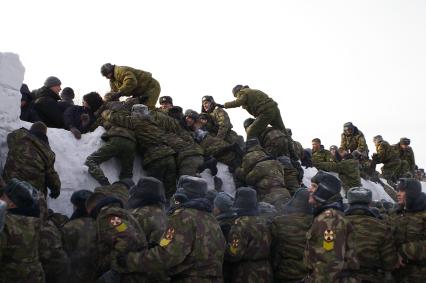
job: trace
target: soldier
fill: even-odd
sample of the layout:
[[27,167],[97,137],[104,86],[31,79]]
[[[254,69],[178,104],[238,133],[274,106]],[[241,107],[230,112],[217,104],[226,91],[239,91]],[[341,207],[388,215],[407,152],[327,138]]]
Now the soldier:
[[340,196],[341,185],[340,181],[334,176],[323,171],[319,171],[311,180],[311,186],[309,189],[309,203],[314,206],[314,220],[310,229],[306,235],[307,239],[307,244],[305,250],[304,261],[309,271],[308,275],[305,279],[306,283],[314,282],[318,283],[343,282],[347,283],[352,282],[358,282],[354,275],[359,268],[359,264],[357,260],[355,252],[353,228],[349,221],[345,217],[343,211],[342,197]]
[[246,145],[246,153],[243,158],[241,166],[236,172],[237,177],[247,185],[255,187],[258,193],[258,200],[270,203],[279,211],[281,210],[283,204],[287,202],[290,198],[290,193],[286,188],[284,176],[284,170],[280,162],[267,155],[263,150],[256,138],[247,140]]
[[71,202],[74,208],[74,211],[69,222],[64,225],[61,229],[64,249],[68,255],[70,262],[70,270],[72,271],[72,275],[70,278],[70,283],[76,283],[80,282],[85,283],[90,283],[96,281],[97,255],[97,237],[95,220],[88,215],[85,205],[86,200],[93,194],[91,191],[85,190],[78,190],[73,193],[71,197]]
[[36,282],[45,283],[44,273],[39,258],[40,225],[39,212],[36,204],[37,194],[36,189],[32,187],[29,183],[13,178],[8,182],[0,199],[6,203],[7,211],[5,219],[3,232],[0,233],[0,282]]
[[139,274],[119,274],[119,272],[111,270],[112,266],[112,262],[115,258],[115,255],[121,252],[137,251],[147,248],[146,236],[136,219],[126,210],[122,208],[122,204],[120,200],[114,197],[106,195],[100,192],[95,192],[86,200],[86,208],[89,215],[96,221],[97,247],[98,253],[97,272],[97,276],[100,276],[99,282],[109,282],[110,278],[121,278],[122,282],[137,282],[145,277]]
[[99,192],[109,197],[110,196],[119,199],[123,205],[125,207],[127,203],[129,198],[129,191],[135,184],[132,179],[128,178],[114,182],[113,184],[104,186],[98,187],[94,189],[94,193]]
[[166,272],[171,278],[171,282],[222,282],[222,264],[226,242],[218,224],[211,212],[211,206],[205,198],[207,190],[207,184],[203,179],[190,176],[181,176],[178,183],[177,198],[183,202],[178,201],[171,211],[168,220],[167,230],[163,235],[158,246],[139,252],[122,253],[117,258],[118,268],[131,272]]
[[309,193],[307,189],[301,188],[295,192],[292,198],[284,207],[283,214],[274,218],[271,228],[272,232],[271,258],[274,276],[274,282],[281,283],[301,282],[308,271],[306,267],[303,263],[303,259],[306,242],[306,234],[311,226],[313,220],[312,209],[308,201]]
[[400,139],[399,143],[393,145],[393,147],[399,154],[402,163],[401,166],[401,174],[411,174],[411,177],[414,177],[416,168],[414,153],[412,147],[410,147],[410,139],[404,137]]
[[176,167],[175,156],[176,152],[170,147],[169,147],[165,138],[164,133],[150,117],[145,105],[136,104],[132,106],[132,111],[130,116],[123,112],[111,111],[107,110],[102,113],[102,117],[107,121],[115,125],[133,130],[138,144],[138,149],[142,154],[143,162],[143,166],[148,176],[154,177],[162,181],[166,189],[166,196],[168,197],[172,195],[176,187]]
[[[110,185],[110,183],[100,166],[100,164],[114,157],[119,161],[121,170],[119,176],[120,180],[133,177],[133,166],[136,150],[136,138],[134,132],[128,128],[110,124],[108,122],[101,120],[102,124],[106,130],[106,132],[102,134],[101,138],[106,143],[86,158],[85,164],[88,168],[88,173],[103,186]],[[112,104],[108,103],[105,108],[113,108]]]
[[382,172],[383,177],[387,180],[390,185],[392,186],[396,183],[398,179],[401,166],[401,161],[397,152],[391,147],[389,143],[384,140],[381,135],[378,135],[373,138],[373,141],[376,147],[376,152],[372,156],[373,163],[372,164],[373,169],[378,164],[383,163]]
[[410,282],[423,282],[426,277],[426,196],[422,191],[422,187],[419,181],[411,178],[401,178],[397,187],[398,191],[397,195],[399,208],[391,219],[395,229],[394,234],[399,256],[399,268],[395,271],[395,275],[397,282],[407,283]]
[[272,270],[269,261],[271,240],[272,240],[270,231],[265,219],[260,217],[257,200],[256,191],[248,187],[241,187],[237,190],[235,199],[234,206],[238,216],[228,235],[228,243],[225,256],[225,261],[235,263],[233,273],[232,282],[272,282]]
[[231,144],[236,143],[242,147],[243,145],[243,137],[239,136],[237,133],[232,130],[233,127],[231,123],[227,112],[215,102],[214,97],[206,95],[202,99],[202,107],[201,112],[207,113],[209,117],[208,122],[206,126],[206,130],[211,134],[221,139],[226,141]]
[[329,150],[332,155],[337,162],[340,162],[342,159],[342,157],[337,146],[335,145],[331,145],[333,146],[330,146]]
[[363,134],[357,127],[352,124],[352,122],[348,122],[343,125],[343,132],[341,135],[341,141],[340,148],[348,153],[351,153],[356,150],[368,156],[368,146],[367,146],[365,138]]
[[110,81],[111,93],[108,98],[108,100],[118,100],[120,97],[125,96],[139,97],[140,104],[141,102],[148,106],[151,110],[155,108],[155,105],[159,97],[161,89],[158,81],[153,78],[151,73],[125,66],[119,66],[106,63],[101,68],[101,74]]
[[[300,187],[304,186],[303,181],[304,171],[301,167],[299,161],[292,161],[289,157],[285,156],[279,156],[277,159],[281,164],[284,170],[284,176],[285,184],[287,189],[290,193],[292,196]],[[296,165],[297,167],[293,166]]]
[[349,190],[347,195],[349,207],[345,212],[346,217],[350,222],[354,229],[354,236],[356,248],[356,255],[359,261],[360,268],[357,274],[358,278],[365,282],[379,283],[386,282],[391,282],[391,272],[398,262],[398,259],[390,226],[386,222],[382,220],[380,214],[375,210],[370,207],[372,200],[372,191],[361,187],[354,187]]
[[142,228],[147,238],[147,241],[150,246],[158,245],[165,230],[167,225],[167,218],[164,205],[165,205],[166,201],[164,188],[162,182],[155,178],[151,177],[142,177],[135,186],[130,189],[130,197],[126,207],[138,221]]
[[168,96],[162,96],[159,98],[159,102],[160,106],[159,108],[160,110],[165,112],[166,114],[169,110],[169,109],[173,108],[173,101],[172,97]]
[[314,166],[317,167],[317,165],[321,162],[335,162],[335,160],[333,156],[329,150],[324,149],[324,147],[321,142],[322,141],[318,138],[314,138],[312,141],[312,161]]
[[[294,151],[297,157],[297,159],[303,161],[305,156],[304,148],[303,147],[301,143],[292,139],[292,131],[290,128],[286,128],[286,131],[289,138],[291,138],[293,147],[293,151]],[[311,165],[310,167],[312,167]]]
[[250,114],[255,117],[255,121],[246,129],[247,139],[256,137],[258,138],[268,125],[270,125],[280,130],[284,131],[286,130],[280,114],[280,111],[276,102],[266,94],[259,90],[249,88],[248,86],[236,85],[232,91],[236,100],[224,104],[225,109],[234,108],[241,106]]
[[46,125],[42,122],[36,122],[31,127],[29,131],[23,127],[8,134],[7,139],[9,150],[3,173],[3,179],[7,182],[14,178],[28,182],[38,190],[43,193],[44,197],[47,197],[47,187],[51,190],[49,196],[56,199],[60,194],[61,183],[58,175],[54,168],[55,158],[55,154],[50,148],[48,139],[46,135],[47,131]]

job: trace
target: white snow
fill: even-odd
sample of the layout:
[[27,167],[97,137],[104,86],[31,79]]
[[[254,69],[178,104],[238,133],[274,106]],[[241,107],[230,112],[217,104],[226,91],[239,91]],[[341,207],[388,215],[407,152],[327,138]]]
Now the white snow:
[[[56,211],[71,215],[72,206],[69,201],[71,195],[73,191],[81,189],[87,189],[92,190],[99,185],[94,179],[90,177],[84,164],[86,157],[100,147],[102,141],[100,137],[104,131],[101,127],[92,133],[84,134],[80,140],[76,140],[70,132],[65,130],[48,128],[48,136],[51,148],[56,154],[56,160],[55,167],[60,177],[62,184],[61,196],[57,200],[49,199],[48,202],[50,207]],[[8,152],[6,141],[7,134],[16,129],[23,127],[29,128],[31,124],[19,120],[20,110],[20,101],[21,95],[19,91],[21,85],[23,81],[25,69],[19,59],[18,55],[11,53],[0,53],[0,164],[2,169]],[[232,195],[235,193],[235,187],[233,183],[232,177],[225,165],[219,163],[218,167],[219,171],[218,176],[222,178],[224,191]],[[118,165],[115,160],[111,160],[102,164],[101,166],[111,183],[118,180]],[[362,185],[373,191],[373,198],[376,200],[384,199],[391,200],[380,185],[368,181],[362,180]],[[135,161],[133,181],[137,181],[144,174],[141,165],[140,159],[138,157]],[[304,184],[309,187],[311,178],[318,171],[314,168],[309,168],[305,170]],[[209,185],[209,189],[213,189],[213,180],[207,169],[201,176],[206,179]],[[426,191],[426,186],[423,182],[423,190]]]

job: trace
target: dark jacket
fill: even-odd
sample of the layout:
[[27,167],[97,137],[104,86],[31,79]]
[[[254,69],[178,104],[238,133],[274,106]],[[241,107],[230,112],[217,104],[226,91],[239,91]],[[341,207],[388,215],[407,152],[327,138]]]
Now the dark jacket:
[[[64,123],[65,129],[77,128],[81,133],[87,133],[89,130],[90,126],[94,123],[96,119],[93,113],[88,109],[82,106],[71,106],[66,109],[64,113]],[[84,127],[82,124],[81,119],[81,115],[83,114],[88,114],[90,118],[90,123]]]
[[64,128],[63,113],[59,107],[58,100],[60,100],[59,94],[54,93],[50,88],[42,86],[44,87],[34,91],[36,99],[35,102],[35,109],[43,122],[49,127],[60,128]]

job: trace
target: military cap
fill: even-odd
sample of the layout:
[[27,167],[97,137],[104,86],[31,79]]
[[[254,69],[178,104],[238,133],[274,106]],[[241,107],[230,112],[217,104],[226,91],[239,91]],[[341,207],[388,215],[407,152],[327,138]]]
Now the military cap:
[[373,139],[374,142],[382,142],[383,140],[382,136],[380,135],[376,135]]
[[210,102],[214,102],[214,98],[212,96],[206,95],[202,97],[202,102],[206,101]]
[[93,193],[94,192],[84,189],[76,191],[72,194],[72,195],[70,200],[72,204],[79,208],[85,208],[85,204],[87,200]]
[[162,96],[159,98],[159,102],[160,104],[165,103],[173,104],[173,102],[172,97],[168,96]]
[[182,189],[182,193],[186,195],[188,199],[200,198],[204,198],[206,196],[207,190],[207,183],[204,179],[187,175],[182,175],[179,179],[177,184],[177,188],[181,188]]
[[249,127],[255,120],[254,118],[248,118],[244,121],[243,125],[245,129]]
[[234,207],[238,210],[257,210],[258,208],[257,195],[257,191],[250,187],[241,187],[237,189],[235,197]]
[[352,187],[347,193],[348,204],[370,204],[372,201],[372,194],[371,190],[361,187]]
[[404,137],[400,138],[400,144],[405,145],[410,145],[410,139],[406,138],[407,137]]
[[105,64],[101,66],[101,74],[104,76],[106,76],[114,71],[114,69],[115,65],[113,65],[110,63],[105,63]]
[[319,185],[313,194],[314,199],[320,203],[325,203],[332,197],[340,193],[341,189],[341,181],[336,177],[330,174],[320,170],[316,175],[312,177],[311,181]]
[[154,177],[141,177],[136,186],[134,186],[130,189],[129,194],[130,194],[129,199],[127,205],[128,208],[134,208],[138,207],[137,203],[138,204],[140,200],[147,200],[160,203],[165,203],[166,199],[165,194],[165,190],[162,182]]
[[222,213],[225,212],[231,211],[233,206],[234,200],[230,195],[224,192],[219,192],[216,196],[214,200],[214,207],[218,208]]
[[29,207],[33,206],[36,201],[37,197],[37,191],[32,185],[27,182],[19,180],[13,177],[8,184],[3,189],[4,194],[18,207],[22,208]]
[[293,196],[283,207],[283,213],[286,214],[298,213],[311,214],[312,212],[312,208],[310,204],[309,203],[309,191],[305,188],[300,188],[295,192]]

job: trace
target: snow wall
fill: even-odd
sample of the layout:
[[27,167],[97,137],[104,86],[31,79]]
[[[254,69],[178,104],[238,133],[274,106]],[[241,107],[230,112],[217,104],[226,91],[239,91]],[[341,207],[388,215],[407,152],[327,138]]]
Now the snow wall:
[[[86,157],[99,148],[103,142],[100,137],[105,130],[100,127],[93,132],[83,135],[80,140],[75,139],[73,135],[68,131],[60,129],[49,128],[47,133],[52,150],[55,152],[56,156],[55,168],[59,175],[62,183],[61,194],[58,199],[48,199],[48,204],[53,210],[70,215],[72,212],[72,206],[69,200],[73,191],[81,189],[95,190],[93,189],[100,185],[87,173],[87,168],[84,164]],[[32,124],[19,120],[21,95],[19,90],[24,79],[25,68],[20,61],[18,54],[8,53],[0,53],[0,162],[1,168],[3,168],[8,150],[6,140],[8,133],[21,127],[29,128]],[[218,176],[222,178],[223,182],[223,188],[228,194],[234,195],[235,189],[232,178],[226,166],[220,163],[218,166],[219,171]],[[363,186],[373,191],[373,199],[378,200],[382,199],[391,200],[391,198],[386,194],[381,185],[368,181],[362,180]],[[102,164],[101,166],[111,183],[118,180],[118,170],[119,166],[115,160],[111,160]],[[134,175],[133,180],[136,182],[144,173],[142,169],[140,159],[136,158],[134,166]],[[304,184],[309,187],[311,178],[318,171],[314,168],[305,169]],[[208,181],[209,189],[213,189],[213,180],[207,169],[201,176]],[[424,191],[426,187],[423,183]]]

